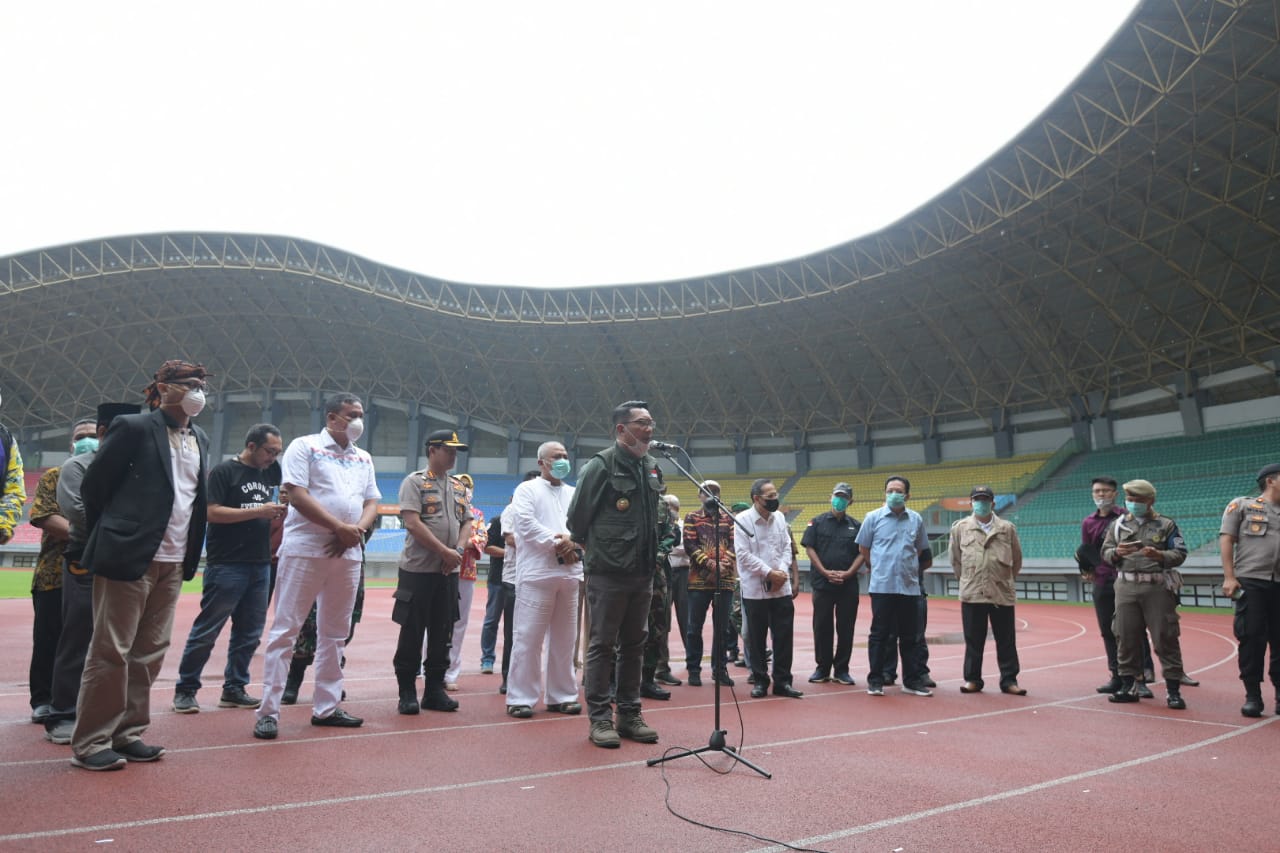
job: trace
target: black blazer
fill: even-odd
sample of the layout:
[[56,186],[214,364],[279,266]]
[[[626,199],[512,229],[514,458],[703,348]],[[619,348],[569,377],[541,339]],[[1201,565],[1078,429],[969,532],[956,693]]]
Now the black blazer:
[[[173,507],[174,496],[168,426],[175,425],[160,408],[146,414],[116,416],[84,477],[81,490],[89,534],[80,564],[94,574],[117,580],[136,580],[144,575],[162,542]],[[200,466],[184,564],[184,578],[190,580],[195,574],[203,546],[207,519],[207,481],[208,437],[199,427],[191,425],[200,451]]]

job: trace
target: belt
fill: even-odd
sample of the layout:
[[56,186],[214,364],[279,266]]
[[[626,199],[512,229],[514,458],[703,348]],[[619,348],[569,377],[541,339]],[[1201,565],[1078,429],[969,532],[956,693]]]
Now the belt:
[[1131,582],[1144,583],[1159,583],[1164,581],[1164,572],[1158,572],[1150,573],[1121,571],[1117,573],[1121,579]]

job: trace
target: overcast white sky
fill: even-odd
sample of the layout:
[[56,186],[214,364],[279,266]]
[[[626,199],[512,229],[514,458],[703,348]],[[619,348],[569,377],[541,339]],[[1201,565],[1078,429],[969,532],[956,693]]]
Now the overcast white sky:
[[1133,9],[1133,0],[893,0],[877,2],[484,2],[89,2],[6,2],[0,12],[0,76],[7,121],[0,153],[0,254],[107,236],[185,230],[280,234],[317,241],[390,265],[457,281],[543,286],[655,281],[713,273],[807,254],[881,228],[938,194],[1012,139],[1088,65]]

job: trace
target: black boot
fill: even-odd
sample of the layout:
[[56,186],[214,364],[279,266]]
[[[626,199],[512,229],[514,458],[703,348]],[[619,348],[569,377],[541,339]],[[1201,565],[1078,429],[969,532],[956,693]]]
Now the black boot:
[[1147,682],[1140,680],[1135,680],[1135,682],[1133,690],[1139,699],[1153,699],[1154,695],[1151,691]]
[[1106,683],[1097,687],[1096,692],[1102,694],[1113,694],[1120,689],[1122,683],[1120,678],[1117,674],[1113,672],[1109,681]]
[[649,667],[644,667],[642,671],[642,680],[640,686],[640,695],[643,697],[658,700],[669,700],[671,695],[670,692],[661,687],[656,683],[655,676],[655,668]]
[[[1264,709],[1263,701],[1261,695],[1261,684],[1258,682],[1245,683],[1246,691],[1246,699],[1244,704],[1241,708],[1241,714],[1246,717],[1254,718],[1261,717]],[[1278,692],[1278,702],[1280,702],[1280,692]]]
[[281,700],[282,705],[294,705],[297,701],[300,688],[309,664],[306,660],[295,659],[291,661],[290,666]]
[[1185,710],[1187,706],[1185,701],[1180,694],[1180,689],[1181,683],[1180,679],[1166,679],[1167,697],[1166,703],[1168,708],[1175,710]]
[[399,690],[398,713],[404,715],[417,715],[419,711],[419,705],[416,693],[416,680],[413,675],[405,676],[397,673],[398,692]]
[[449,696],[442,681],[426,684],[422,698],[421,707],[426,710],[432,710],[448,712],[456,711],[459,706],[458,702]]
[[1139,697],[1135,691],[1135,679],[1131,676],[1121,676],[1121,684],[1119,688],[1107,698],[1109,701],[1115,703],[1135,703],[1139,701]]

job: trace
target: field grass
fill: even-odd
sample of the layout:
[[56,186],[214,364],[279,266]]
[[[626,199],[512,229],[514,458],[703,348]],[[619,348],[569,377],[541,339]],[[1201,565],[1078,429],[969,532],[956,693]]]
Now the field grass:
[[[30,597],[32,573],[32,569],[0,568],[0,599],[13,598],[25,598]],[[397,581],[393,578],[371,578],[366,581],[366,588],[394,588]],[[201,593],[203,575],[198,573],[192,580],[184,583],[183,594],[196,593]]]

